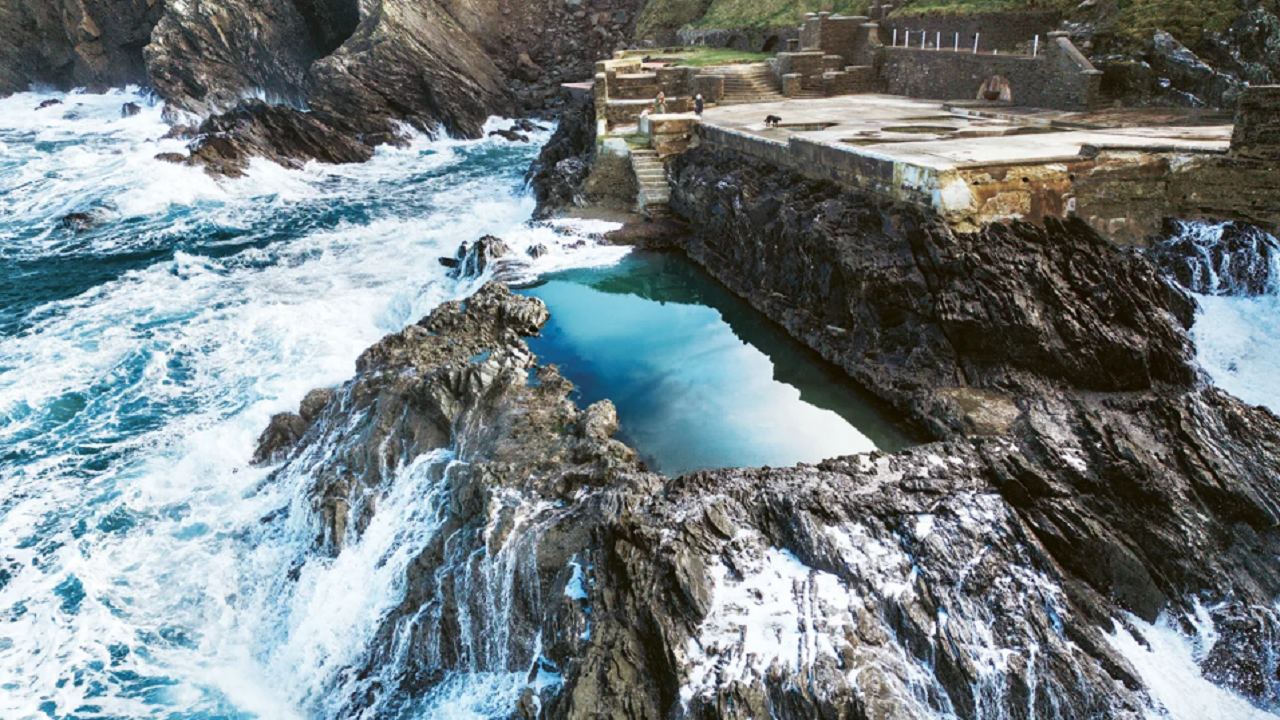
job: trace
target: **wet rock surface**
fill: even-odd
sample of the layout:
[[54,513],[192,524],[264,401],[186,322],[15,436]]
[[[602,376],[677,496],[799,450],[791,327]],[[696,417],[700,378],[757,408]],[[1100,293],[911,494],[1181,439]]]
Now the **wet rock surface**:
[[1008,226],[959,237],[929,218],[735,158],[694,151],[677,168],[674,200],[694,229],[683,241],[688,252],[761,310],[872,386],[942,440],[890,455],[874,453],[788,468],[724,469],[669,479],[645,470],[630,449],[611,439],[619,420],[610,402],[579,410],[570,399],[571,385],[531,355],[521,338],[536,333],[549,317],[543,305],[493,284],[378,343],[361,357],[354,380],[296,416],[314,418],[279,473],[308,473],[318,547],[333,554],[360,537],[391,477],[450,447],[453,460],[432,466],[439,533],[408,567],[404,599],[384,620],[371,653],[353,673],[368,680],[350,697],[345,714],[389,712],[396,700],[426,696],[457,671],[524,673],[530,685],[510,712],[540,718],[769,717],[1145,717],[1145,681],[1109,638],[1135,623],[1211,607],[1224,644],[1201,660],[1204,675],[1265,705],[1278,701],[1267,673],[1280,577],[1276,497],[1280,490],[1280,418],[1201,384],[1184,330],[1192,304],[1141,256],[1106,245],[1081,226]]
[[885,201],[826,182],[810,181],[736,154],[701,149],[691,150],[674,166],[672,208],[696,229],[677,245],[743,298],[910,417],[925,419],[933,434],[943,437],[956,414],[939,391],[960,386],[1019,396],[1057,387],[1103,391],[1141,391],[1169,384],[1187,387],[1197,376],[1186,330],[1193,320],[1194,301],[1166,281],[1143,256],[1114,247],[1080,221],[989,225],[976,234],[958,234],[919,208]]
[[1280,244],[1274,236],[1246,223],[1231,222],[1216,226],[1170,222],[1164,227],[1163,238],[1148,250],[1148,255],[1164,273],[1183,287],[1195,293],[1215,295],[1254,296],[1277,293],[1280,289]]
[[590,171],[596,143],[596,120],[594,103],[591,96],[575,98],[565,107],[556,130],[526,174],[526,178],[537,200],[536,217],[545,218],[584,202],[585,184]]

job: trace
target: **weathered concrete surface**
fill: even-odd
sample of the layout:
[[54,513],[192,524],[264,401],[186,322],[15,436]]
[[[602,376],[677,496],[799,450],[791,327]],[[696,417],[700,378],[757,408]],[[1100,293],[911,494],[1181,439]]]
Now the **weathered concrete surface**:
[[[972,231],[985,223],[1018,219],[1040,222],[1046,217],[1081,216],[1096,230],[1118,243],[1142,243],[1168,216],[1242,219],[1269,228],[1280,224],[1280,172],[1258,158],[1231,157],[1233,123],[1221,115],[1164,109],[1096,112],[1064,112],[983,105],[960,107],[896,96],[863,95],[707,109],[699,133],[703,142],[741,152],[814,177],[833,180],[934,209],[958,230]],[[781,128],[765,128],[765,115],[781,117]]]

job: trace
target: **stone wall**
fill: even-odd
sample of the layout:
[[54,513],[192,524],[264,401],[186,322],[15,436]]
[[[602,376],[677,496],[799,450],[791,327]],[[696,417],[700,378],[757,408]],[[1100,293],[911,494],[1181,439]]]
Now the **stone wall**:
[[824,13],[808,14],[800,32],[800,50],[807,52],[819,51],[826,55],[840,56],[840,66],[872,64],[875,49],[881,45],[879,26],[864,16],[848,17]]
[[850,66],[841,71],[823,73],[823,84],[824,94],[829,97],[844,95],[869,93],[876,92],[879,87],[879,77],[874,66]]
[[942,48],[953,48],[955,35],[959,34],[960,48],[972,50],[975,34],[980,34],[980,51],[1012,50],[1023,44],[1031,43],[1036,35],[1040,35],[1042,48],[1048,39],[1048,33],[1056,29],[1061,20],[1061,14],[1056,12],[1031,12],[1027,13],[997,13],[959,17],[932,17],[888,18],[880,21],[881,39],[886,43],[891,43],[894,31],[898,31],[899,44],[903,43],[908,32],[917,39],[913,45],[918,47],[921,30],[926,33],[928,46],[933,47],[939,32],[942,39]]
[[1003,55],[896,47],[882,48],[881,75],[889,93],[912,97],[945,100],[974,100],[982,83],[995,74],[1009,80],[1014,105],[1075,110],[1093,107],[1097,105],[1101,75],[1075,48],[1065,36],[1054,34],[1044,45],[1044,54],[1035,58],[1025,55]]
[[[821,91],[823,87],[822,80],[823,73],[827,71],[826,56],[819,50],[794,53],[778,53],[778,73],[784,80],[784,94],[791,96],[795,94],[786,92],[789,87],[798,90]],[[789,85],[785,80],[788,76],[797,76]]]
[[796,135],[781,141],[703,124],[696,129],[704,144],[741,153],[811,177],[869,190],[884,197],[933,209],[958,231],[973,232],[986,223],[1019,219],[1042,224],[1047,217],[1080,217],[1102,235],[1119,244],[1143,245],[1160,229],[1165,218],[1244,221],[1272,232],[1280,231],[1280,163],[1219,153],[1196,153],[1097,148],[1091,153],[1024,163],[996,163],[947,169],[935,169],[884,158],[836,143],[824,143]]
[[694,77],[694,93],[703,95],[704,99],[707,103],[720,103],[724,96],[725,77],[720,75],[698,75]]

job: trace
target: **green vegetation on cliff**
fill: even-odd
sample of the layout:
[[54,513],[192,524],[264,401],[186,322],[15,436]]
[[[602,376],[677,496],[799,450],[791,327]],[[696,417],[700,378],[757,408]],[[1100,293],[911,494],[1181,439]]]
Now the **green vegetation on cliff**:
[[638,32],[641,37],[688,26],[699,28],[756,28],[800,25],[805,13],[823,11],[851,14],[863,14],[868,4],[867,0],[649,0],[639,20]]
[[1074,21],[1091,22],[1110,34],[1121,37],[1149,40],[1156,30],[1166,30],[1184,43],[1194,43],[1203,31],[1222,31],[1229,27],[1242,12],[1236,0],[1104,0],[1083,6],[1075,0],[915,0],[893,12],[894,17],[951,16],[1011,12],[1046,11],[1058,10]]
[[[1166,30],[1184,43],[1193,44],[1203,31],[1223,31],[1242,13],[1238,0],[1100,0],[1082,7],[1080,0],[915,0],[893,12],[897,17],[951,16],[1030,11],[1059,11],[1070,20],[1095,24],[1106,34],[1134,40],[1149,40],[1156,30]],[[757,28],[798,25],[806,12],[827,11],[849,14],[865,13],[869,0],[649,0],[641,16],[638,31],[642,37],[686,27],[701,28]]]

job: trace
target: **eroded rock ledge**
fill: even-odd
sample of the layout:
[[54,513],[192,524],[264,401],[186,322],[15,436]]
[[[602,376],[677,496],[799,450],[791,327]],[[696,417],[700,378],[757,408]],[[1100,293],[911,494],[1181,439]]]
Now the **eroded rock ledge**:
[[[438,532],[408,568],[405,599],[387,618],[348,698],[347,713],[382,712],[429,695],[456,672],[526,673],[530,684],[513,714],[544,718],[775,717],[918,717],[930,711],[976,716],[1143,717],[1145,681],[1107,638],[1135,622],[1207,607],[1222,636],[1201,664],[1205,675],[1265,704],[1277,701],[1268,660],[1277,620],[1268,609],[1280,592],[1276,497],[1280,497],[1280,418],[1200,384],[1184,328],[1192,305],[1141,257],[1112,248],[1078,225],[992,227],[979,236],[957,236],[923,216],[748,163],[692,153],[677,169],[677,206],[700,226],[686,248],[735,289],[945,440],[890,455],[870,454],[781,469],[729,469],[670,479],[644,470],[631,450],[610,438],[618,423],[608,402],[581,411],[568,399],[571,386],[552,367],[540,367],[520,337],[536,333],[548,317],[542,304],[491,284],[464,303],[450,303],[363,354],[352,382],[283,422],[283,472],[310,477],[318,550],[334,553],[359,537],[396,474],[431,466]],[[453,464],[431,454],[454,447]]]

